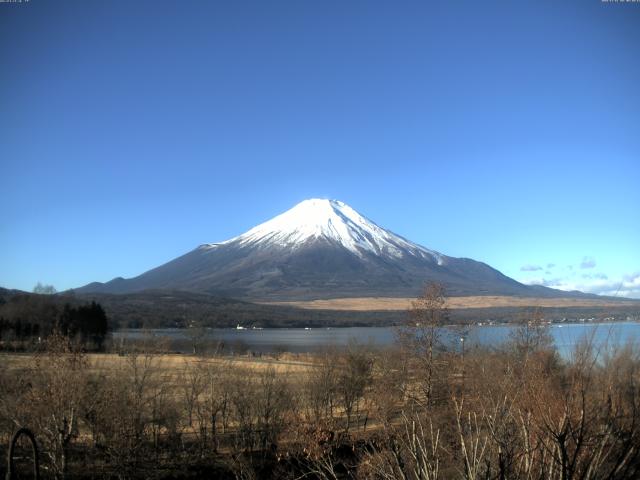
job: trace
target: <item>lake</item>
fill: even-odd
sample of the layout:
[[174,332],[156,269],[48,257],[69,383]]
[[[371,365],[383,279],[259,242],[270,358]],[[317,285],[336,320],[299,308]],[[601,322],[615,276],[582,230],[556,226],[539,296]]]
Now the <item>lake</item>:
[[[306,329],[302,328],[278,329],[206,329],[197,340],[206,349],[221,341],[226,351],[249,351],[266,353],[278,350],[293,352],[312,352],[327,346],[344,346],[354,341],[363,344],[382,346],[390,345],[394,342],[396,329],[392,327],[355,327],[351,328],[320,328]],[[640,346],[640,322],[616,322],[614,323],[569,323],[549,325],[549,329],[558,350],[562,356],[569,357],[576,344],[585,339],[591,339],[594,345],[601,347],[622,345],[630,342]],[[186,329],[156,329],[152,330],[120,330],[113,333],[113,342],[117,345],[128,340],[140,340],[146,337],[166,338],[174,351],[188,352],[192,350],[192,341]],[[465,341],[465,350],[479,346],[488,347],[498,346],[508,339],[515,326],[509,325],[477,325],[469,328]],[[462,343],[460,331],[452,327],[442,328],[442,335],[449,343],[459,349]]]

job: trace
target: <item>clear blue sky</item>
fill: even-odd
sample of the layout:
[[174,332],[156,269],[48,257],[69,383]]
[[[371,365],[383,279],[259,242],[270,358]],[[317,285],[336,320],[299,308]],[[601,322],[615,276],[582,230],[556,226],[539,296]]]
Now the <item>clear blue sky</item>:
[[640,297],[640,3],[604,3],[599,0],[408,2],[346,1],[33,1],[0,5],[0,286],[30,290],[38,280],[61,290],[119,276],[134,276],[205,243],[228,239],[310,197],[341,199],[386,228],[444,254],[477,258],[522,281]]

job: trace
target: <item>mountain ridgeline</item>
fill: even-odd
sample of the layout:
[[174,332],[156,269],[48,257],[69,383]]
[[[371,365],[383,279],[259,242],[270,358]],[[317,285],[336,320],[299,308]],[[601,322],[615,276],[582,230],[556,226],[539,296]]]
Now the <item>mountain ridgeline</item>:
[[586,296],[578,292],[565,292],[539,286],[528,286],[511,279],[488,265],[471,259],[450,257],[414,243],[379,226],[344,203],[336,200],[310,199],[235,238],[219,243],[205,244],[165,264],[130,279],[117,278],[105,283],[94,282],[78,289],[78,293],[99,293],[118,294],[139,292],[147,290],[180,290],[256,300],[276,301],[360,297],[415,297],[427,281],[441,282],[450,296],[493,295],[540,297],[559,297]]

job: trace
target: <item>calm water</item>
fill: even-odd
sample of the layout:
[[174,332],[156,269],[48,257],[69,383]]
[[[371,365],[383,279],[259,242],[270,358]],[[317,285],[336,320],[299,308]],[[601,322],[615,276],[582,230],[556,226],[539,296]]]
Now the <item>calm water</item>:
[[[278,329],[247,330],[227,329],[207,329],[201,343],[211,345],[221,341],[227,351],[248,349],[257,352],[268,352],[280,349],[292,352],[307,352],[317,350],[326,346],[343,346],[353,341],[363,344],[371,344],[381,346],[392,344],[395,340],[395,327],[354,327],[350,328]],[[550,332],[560,353],[564,356],[570,356],[574,346],[583,339],[590,339],[597,347],[616,346],[631,342],[640,346],[640,322],[617,322],[615,323],[595,323],[555,324],[550,326]],[[191,350],[191,341],[185,329],[155,329],[153,330],[123,330],[114,332],[114,343],[130,340],[139,340],[149,336],[168,338],[174,350],[186,352]],[[508,339],[513,326],[500,325],[472,326],[465,340],[465,349],[481,346],[498,346]],[[460,345],[460,333],[454,329],[444,328],[441,333],[452,344]]]

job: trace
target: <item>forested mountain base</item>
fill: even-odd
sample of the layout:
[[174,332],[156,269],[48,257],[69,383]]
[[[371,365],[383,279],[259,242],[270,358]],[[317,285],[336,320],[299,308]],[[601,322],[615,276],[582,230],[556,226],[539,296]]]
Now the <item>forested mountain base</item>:
[[[127,328],[183,328],[195,325],[214,328],[235,328],[238,324],[266,328],[377,326],[389,326],[402,324],[407,318],[407,310],[362,311],[304,309],[290,306],[260,304],[229,298],[182,291],[148,291],[130,294],[77,294],[39,295],[0,289],[0,341],[10,334],[9,329],[2,330],[1,322],[24,318],[29,322],[45,325],[48,331],[67,304],[71,307],[78,308],[96,303],[103,309],[108,321],[108,329]],[[625,320],[629,316],[636,318],[640,316],[640,303],[629,305],[622,304],[618,306],[568,307],[544,307],[539,309],[546,319],[557,321],[585,318]],[[519,321],[522,314],[522,307],[495,307],[491,308],[465,308],[448,310],[450,323],[470,324],[489,321],[511,323]]]

